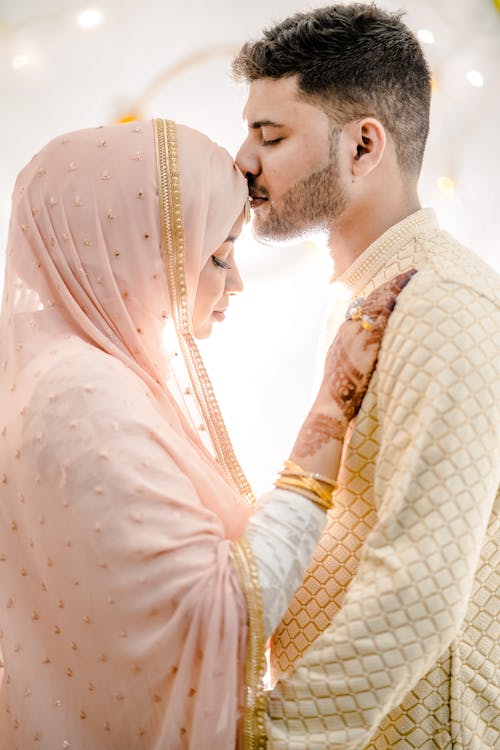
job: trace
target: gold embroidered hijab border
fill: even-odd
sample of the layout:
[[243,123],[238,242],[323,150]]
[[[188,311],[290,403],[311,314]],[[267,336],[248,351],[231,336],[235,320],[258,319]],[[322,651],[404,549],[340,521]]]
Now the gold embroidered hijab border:
[[236,457],[206,369],[190,329],[185,272],[185,249],[183,225],[182,206],[175,121],[162,119],[153,119],[156,149],[162,244],[174,325],[191,383],[214,447],[216,455],[232,484],[251,506],[255,501],[251,488]]
[[[175,122],[156,118],[153,122],[156,148],[162,244],[174,325],[190,379],[217,455],[229,478],[240,494],[253,506],[255,500],[249,484],[237,460],[214,393],[213,388],[190,329],[185,272],[185,251],[181,194]],[[266,669],[262,599],[256,566],[247,540],[243,537],[232,544],[231,554],[247,602],[249,627],[245,678],[246,686],[245,707],[243,721],[243,742],[245,750],[264,750],[266,745],[264,718],[266,699],[263,687],[263,680]]]
[[264,679],[267,667],[265,652],[266,640],[263,617],[263,605],[259,579],[252,551],[247,538],[243,537],[233,543],[231,552],[240,583],[244,591],[248,610],[248,629],[247,654],[245,675],[246,693],[242,726],[243,742],[243,750],[266,750],[267,744],[267,736],[265,726],[265,716],[267,705],[267,695],[264,690]]

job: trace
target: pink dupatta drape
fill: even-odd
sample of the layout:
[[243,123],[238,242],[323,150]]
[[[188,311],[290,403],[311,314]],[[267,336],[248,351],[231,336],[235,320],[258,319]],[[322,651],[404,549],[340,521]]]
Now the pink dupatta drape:
[[[226,152],[195,131],[159,120],[81,131],[53,140],[21,172],[14,191],[0,332],[0,645],[4,666],[0,697],[0,750],[19,748],[117,750],[229,749],[235,747],[247,638],[247,608],[231,559],[231,541],[242,535],[249,511],[241,496],[250,493],[232,450],[188,326],[200,269],[225,236],[242,209],[247,187]],[[185,265],[184,278],[168,279],[167,240],[178,250]],[[164,329],[170,320],[181,335],[174,345],[165,342]],[[164,145],[162,166],[161,135],[169,137],[174,156]],[[186,365],[180,376],[170,363]],[[178,191],[176,202],[168,191]]]

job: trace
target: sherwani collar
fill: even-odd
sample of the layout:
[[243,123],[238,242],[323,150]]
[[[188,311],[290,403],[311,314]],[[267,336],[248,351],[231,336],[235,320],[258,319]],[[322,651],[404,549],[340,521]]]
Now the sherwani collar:
[[415,236],[424,232],[436,231],[439,227],[435,213],[430,207],[415,212],[391,227],[385,232],[360,255],[342,275],[333,278],[334,281],[340,281],[353,291],[354,296],[358,296],[365,287],[391,258],[400,252],[413,240]]

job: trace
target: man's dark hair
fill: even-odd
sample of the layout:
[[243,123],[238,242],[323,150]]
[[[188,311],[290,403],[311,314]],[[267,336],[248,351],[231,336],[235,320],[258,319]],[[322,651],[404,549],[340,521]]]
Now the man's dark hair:
[[369,4],[355,3],[347,5],[333,5],[303,13],[298,13],[264,31],[262,39],[245,43],[233,62],[233,73],[237,79],[249,82],[264,78],[276,79],[297,74],[299,90],[306,99],[315,100],[339,126],[368,115],[379,119],[391,135],[395,143],[398,161],[402,170],[413,176],[419,176],[428,130],[432,77],[418,41],[401,19],[401,13],[389,13]]

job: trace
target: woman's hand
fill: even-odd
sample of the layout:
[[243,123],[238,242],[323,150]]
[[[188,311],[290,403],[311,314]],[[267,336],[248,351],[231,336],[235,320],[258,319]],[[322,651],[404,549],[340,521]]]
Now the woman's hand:
[[413,269],[399,275],[375,289],[366,300],[360,299],[351,304],[347,318],[340,327],[333,343],[327,353],[323,380],[313,406],[299,434],[290,458],[307,471],[320,473],[336,478],[341,451],[332,448],[331,443],[342,443],[349,422],[358,412],[376,364],[380,346],[388,319],[395,306],[398,295],[417,271]]
[[360,300],[351,305],[349,316],[340,327],[336,337],[326,356],[324,377],[318,395],[326,400],[330,397],[334,401],[347,424],[357,414],[376,364],[379,350],[388,319],[395,306],[398,295],[417,271],[413,269],[399,275],[375,289],[369,296],[366,301]]

